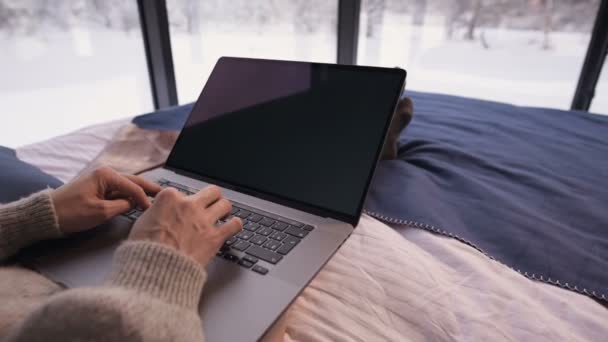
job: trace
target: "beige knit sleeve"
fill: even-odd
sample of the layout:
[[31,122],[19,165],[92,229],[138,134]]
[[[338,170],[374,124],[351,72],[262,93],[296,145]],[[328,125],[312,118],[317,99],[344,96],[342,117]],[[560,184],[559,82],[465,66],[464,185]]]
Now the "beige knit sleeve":
[[206,280],[206,273],[201,265],[192,259],[178,252],[174,249],[157,243],[138,241],[126,241],[115,251],[113,270],[107,285],[116,286],[146,294],[171,304],[178,305],[193,310],[197,310],[203,286]]
[[115,254],[112,274],[105,286],[68,290],[53,296],[44,304],[27,317],[22,324],[14,329],[8,336],[7,341],[186,341],[204,341],[204,336],[198,306],[206,276],[204,269],[194,261],[171,248],[151,242],[127,242],[120,246]]
[[0,262],[13,255],[22,248],[37,241],[59,237],[62,235],[59,229],[56,216],[50,195],[50,190],[46,190],[9,204],[0,205]]

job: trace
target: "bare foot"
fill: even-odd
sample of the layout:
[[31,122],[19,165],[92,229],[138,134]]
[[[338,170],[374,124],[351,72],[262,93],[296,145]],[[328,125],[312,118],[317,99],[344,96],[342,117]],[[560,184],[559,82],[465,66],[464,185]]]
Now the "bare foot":
[[399,101],[391,122],[381,156],[381,160],[389,160],[397,158],[398,150],[398,139],[401,132],[409,123],[413,116],[413,104],[410,98],[404,97]]

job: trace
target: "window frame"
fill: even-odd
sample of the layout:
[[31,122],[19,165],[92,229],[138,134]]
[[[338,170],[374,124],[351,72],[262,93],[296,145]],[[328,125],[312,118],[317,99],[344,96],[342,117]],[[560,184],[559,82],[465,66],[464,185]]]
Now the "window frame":
[[[179,104],[176,84],[176,80],[172,53],[166,0],[137,0],[148,68],[150,83],[155,109],[161,109]],[[601,71],[608,52],[608,19],[601,18],[608,18],[608,0],[601,0],[596,16],[591,38],[587,47],[586,56],[580,72],[577,85],[572,100],[571,110],[588,111],[590,107]],[[357,51],[360,11],[361,13],[361,0],[339,0],[337,17],[337,41],[336,62],[340,64],[355,65],[357,60]]]
[[579,78],[575,93],[572,101],[571,110],[576,110],[589,111],[595,92],[597,85],[608,51],[608,0],[602,0],[599,6],[587,51],[583,66],[579,75]]
[[137,3],[140,19],[142,34],[148,69],[151,90],[155,109],[159,109],[168,107],[178,105],[178,99],[174,66],[171,45],[166,0],[160,0],[148,1],[146,0],[137,0]]

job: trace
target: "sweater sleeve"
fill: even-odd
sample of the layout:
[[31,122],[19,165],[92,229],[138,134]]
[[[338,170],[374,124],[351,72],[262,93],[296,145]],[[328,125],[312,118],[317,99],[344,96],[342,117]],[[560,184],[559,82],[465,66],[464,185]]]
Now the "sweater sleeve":
[[59,229],[49,190],[45,190],[15,202],[4,205],[0,205],[0,261],[7,259],[24,247],[35,242],[46,239],[56,238],[62,235]]
[[99,341],[200,341],[204,340],[201,320],[198,311],[198,305],[206,278],[206,273],[202,267],[193,260],[171,248],[156,243],[140,242],[124,242],[117,250],[115,254],[112,274],[105,285],[95,288],[72,289],[53,296],[39,308],[32,313],[8,335],[8,341],[56,340],[67,341],[80,341],[84,340]]

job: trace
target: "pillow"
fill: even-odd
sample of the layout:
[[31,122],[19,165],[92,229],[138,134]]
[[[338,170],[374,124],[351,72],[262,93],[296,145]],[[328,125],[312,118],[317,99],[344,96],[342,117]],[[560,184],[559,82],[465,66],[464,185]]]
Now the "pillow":
[[54,177],[45,173],[33,165],[26,163],[17,159],[15,151],[5,147],[0,146],[0,203],[6,203],[14,201],[27,196],[31,194],[49,187],[56,188],[62,185],[61,181]]
[[195,103],[190,103],[185,105],[171,107],[135,117],[132,121],[136,126],[143,129],[164,131],[173,130],[181,131]]

